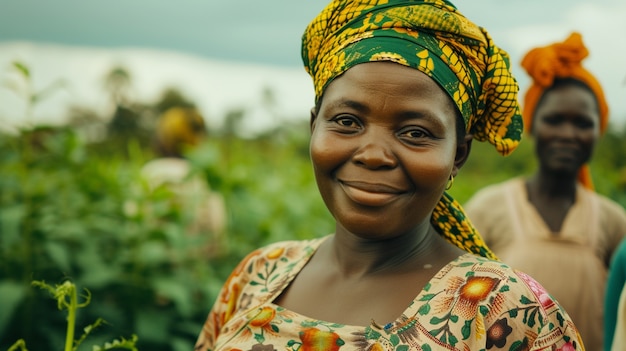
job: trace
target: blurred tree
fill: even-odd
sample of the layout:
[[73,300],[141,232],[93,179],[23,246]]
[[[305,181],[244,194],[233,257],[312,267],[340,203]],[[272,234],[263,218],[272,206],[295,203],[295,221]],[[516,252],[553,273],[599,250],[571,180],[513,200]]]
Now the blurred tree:
[[131,83],[131,77],[129,73],[125,68],[119,66],[115,67],[106,75],[104,84],[105,88],[109,93],[113,104],[118,105],[126,104],[128,101],[128,96],[130,91]]
[[157,115],[160,115],[171,108],[175,107],[192,108],[196,108],[196,104],[184,95],[178,88],[172,87],[168,87],[163,90],[158,101],[154,104],[154,108]]

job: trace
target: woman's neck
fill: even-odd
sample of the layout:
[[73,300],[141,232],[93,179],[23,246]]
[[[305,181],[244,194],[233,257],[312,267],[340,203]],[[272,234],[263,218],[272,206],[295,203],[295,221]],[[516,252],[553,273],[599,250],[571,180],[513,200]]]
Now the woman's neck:
[[527,181],[528,190],[534,195],[540,197],[575,199],[577,184],[577,179],[576,175],[569,176],[557,175],[539,170],[534,176],[532,176]]
[[449,243],[434,230],[428,221],[414,231],[393,238],[376,240],[363,239],[343,229],[338,226],[336,234],[330,242],[332,250],[332,258],[340,274],[353,277],[369,275],[396,273],[402,273],[410,270],[437,267],[447,263],[465,252]]

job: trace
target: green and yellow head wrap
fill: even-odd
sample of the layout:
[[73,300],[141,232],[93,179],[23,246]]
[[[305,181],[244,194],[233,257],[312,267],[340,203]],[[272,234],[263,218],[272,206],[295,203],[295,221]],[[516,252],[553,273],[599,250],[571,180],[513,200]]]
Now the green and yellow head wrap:
[[[417,69],[431,77],[449,94],[463,117],[467,131],[480,141],[489,141],[504,156],[515,150],[521,138],[523,126],[517,99],[518,85],[510,70],[508,53],[495,46],[487,32],[464,17],[449,1],[441,0],[334,0],[309,24],[303,36],[302,57],[305,68],[314,80],[316,102],[321,99],[326,88],[332,80],[357,64],[376,61],[389,61]],[[488,257],[495,258],[466,217],[460,204],[445,192],[432,215],[433,226],[447,239],[462,249]]]

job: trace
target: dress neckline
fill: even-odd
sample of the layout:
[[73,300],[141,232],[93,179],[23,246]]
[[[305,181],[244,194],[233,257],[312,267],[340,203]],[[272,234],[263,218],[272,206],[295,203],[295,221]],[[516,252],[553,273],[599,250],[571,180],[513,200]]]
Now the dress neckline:
[[402,321],[403,316],[414,316],[418,311],[413,311],[416,301],[428,293],[425,289],[435,280],[449,272],[454,266],[470,257],[474,257],[474,254],[467,252],[459,256],[453,260],[445,264],[442,268],[435,272],[425,285],[419,291],[399,316],[394,320],[381,324],[373,319],[370,325],[364,326],[345,324],[317,319],[286,308],[274,303],[275,299],[280,296],[314,255],[317,250],[322,243],[332,236],[332,234],[321,238],[315,239],[310,243],[313,250],[305,253],[292,268],[281,282],[282,286],[272,289],[272,294],[269,294],[261,306],[266,305],[276,310],[283,310],[304,320],[309,320],[327,324],[340,324],[346,327],[351,328],[360,329],[370,327],[381,330],[389,330],[393,325]]

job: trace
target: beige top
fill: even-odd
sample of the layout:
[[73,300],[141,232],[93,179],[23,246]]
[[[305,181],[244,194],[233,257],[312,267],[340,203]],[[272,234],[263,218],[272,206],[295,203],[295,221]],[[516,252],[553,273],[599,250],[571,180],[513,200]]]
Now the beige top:
[[465,206],[466,212],[487,243],[502,261],[530,275],[545,287],[567,311],[578,328],[588,350],[601,350],[603,334],[603,306],[607,271],[611,256],[626,233],[626,211],[613,201],[579,185],[577,189],[576,201],[567,214],[560,232],[552,232],[547,226],[535,207],[529,202],[524,179],[517,178],[484,188],[475,194]]
[[159,158],[146,163],[141,170],[141,174],[151,191],[164,186],[171,192],[172,202],[181,208],[185,222],[188,226],[185,231],[190,235],[198,235],[207,236],[208,241],[205,247],[200,248],[200,254],[206,258],[219,254],[222,247],[227,218],[225,202],[221,194],[210,189],[208,182],[199,175],[192,173],[189,161],[178,158]]

